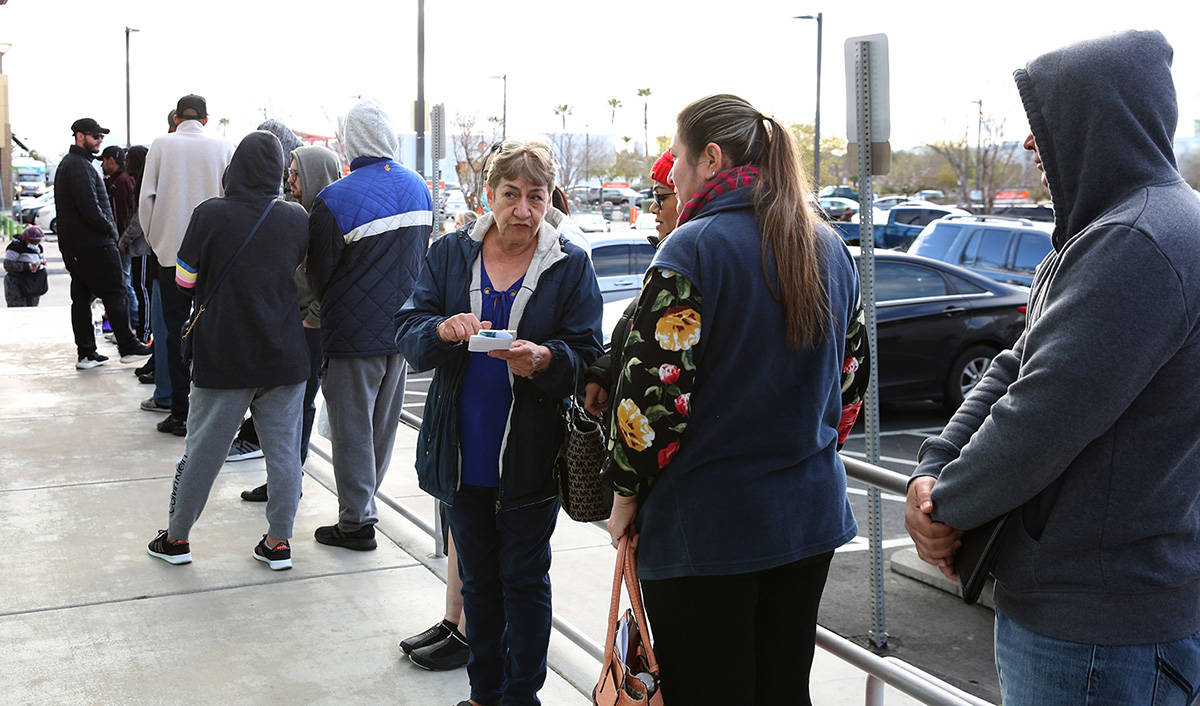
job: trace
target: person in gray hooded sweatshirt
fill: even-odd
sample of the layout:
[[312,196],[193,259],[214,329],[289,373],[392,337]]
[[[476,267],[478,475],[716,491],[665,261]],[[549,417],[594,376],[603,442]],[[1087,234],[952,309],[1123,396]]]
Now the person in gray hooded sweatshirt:
[[336,524],[318,528],[314,536],[319,543],[357,550],[375,549],[374,526],[378,519],[374,496],[387,471],[403,402],[406,366],[395,341],[396,326],[392,318],[411,294],[432,231],[433,215],[431,194],[420,176],[394,161],[400,143],[387,114],[377,102],[365,100],[352,107],[345,120],[343,138],[351,172],[318,193],[309,220],[308,274],[315,296],[320,300],[322,343],[327,364],[324,383],[331,433],[332,457],[339,500],[339,516]]
[[178,464],[170,497],[169,523],[148,546],[148,554],[172,564],[190,563],[189,531],[201,513],[246,409],[252,410],[264,450],[271,493],[266,508],[268,530],[251,554],[274,570],[292,568],[289,541],[301,492],[300,445],[302,401],[310,367],[293,277],[306,249],[306,214],[301,206],[277,199],[284,158],[278,139],[265,130],[247,134],[235,151],[223,179],[224,197],[206,200],[194,208],[177,254],[176,285],[204,306],[202,315],[192,319],[189,336],[194,340],[189,425],[185,453]]
[[995,650],[1004,704],[1193,703],[1200,688],[1200,408],[1200,204],[1178,172],[1172,146],[1178,111],[1171,73],[1172,48],[1158,32],[1129,32],[1076,44],[1042,56],[1014,75],[1032,130],[1024,146],[1033,151],[1055,206],[1054,248],[1038,268],[1031,290],[1025,331],[1011,349],[1000,354],[940,435],[924,442],[908,493],[905,522],[922,558],[954,575],[953,553],[961,533],[1012,511],[992,573],[996,579]]

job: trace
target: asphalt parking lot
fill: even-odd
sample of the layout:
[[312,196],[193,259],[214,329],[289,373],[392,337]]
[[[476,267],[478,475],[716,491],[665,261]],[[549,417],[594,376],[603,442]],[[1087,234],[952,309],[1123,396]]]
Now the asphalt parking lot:
[[[913,545],[903,527],[903,497],[884,492],[882,505],[886,631],[890,639],[883,654],[895,656],[931,673],[964,690],[997,704],[1000,698],[992,651],[992,612],[984,607],[964,605],[958,598],[891,571],[887,563],[893,553]],[[851,481],[847,490],[859,527],[859,536],[836,553],[824,594],[820,617],[820,624],[865,646],[869,644],[872,627],[872,567],[870,563],[867,486]],[[932,403],[910,403],[884,406],[881,410],[880,466],[907,474],[915,468],[917,453],[924,437],[938,433],[949,418],[940,405]],[[409,375],[404,409],[420,417],[432,374],[427,372]],[[861,422],[846,443],[843,453],[865,459],[865,441]]]

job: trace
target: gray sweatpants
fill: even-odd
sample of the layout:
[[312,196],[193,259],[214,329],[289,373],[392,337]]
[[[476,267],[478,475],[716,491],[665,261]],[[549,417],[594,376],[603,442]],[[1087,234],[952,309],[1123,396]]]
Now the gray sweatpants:
[[269,537],[280,539],[291,539],[294,519],[301,493],[302,472],[299,457],[303,398],[306,382],[269,388],[224,389],[192,387],[189,396],[188,430],[184,455],[177,466],[170,502],[168,532],[172,538],[187,540],[191,528],[202,512],[247,409],[251,410],[266,462],[267,480],[270,491],[266,509]]
[[322,388],[328,411],[331,436],[332,459],[339,500],[339,528],[347,533],[378,522],[378,517],[374,496],[388,469],[403,403],[407,365],[400,354],[359,358],[329,358]]

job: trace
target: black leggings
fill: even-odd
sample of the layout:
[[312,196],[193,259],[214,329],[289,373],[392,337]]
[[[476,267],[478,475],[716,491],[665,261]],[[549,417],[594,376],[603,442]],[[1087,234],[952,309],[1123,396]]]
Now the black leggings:
[[759,704],[811,704],[808,687],[815,645],[815,634],[818,609],[833,551],[774,568],[745,574],[725,576],[694,576],[641,582],[644,603],[654,639],[655,653],[660,666],[664,702],[694,705]]

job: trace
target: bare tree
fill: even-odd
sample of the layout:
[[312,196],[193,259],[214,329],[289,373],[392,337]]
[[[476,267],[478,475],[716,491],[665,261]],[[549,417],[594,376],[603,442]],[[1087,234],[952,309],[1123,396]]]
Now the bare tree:
[[925,146],[942,157],[950,167],[953,172],[958,190],[958,202],[964,204],[971,203],[969,181],[970,163],[970,151],[965,137],[958,141],[932,143]]
[[549,136],[556,153],[555,157],[559,165],[558,182],[566,188],[587,178],[589,171],[594,172],[600,167],[610,162],[612,155],[602,141],[577,134],[565,132]]
[[1004,119],[988,118],[980,120],[979,135],[973,156],[966,137],[959,141],[936,143],[927,145],[944,158],[954,171],[958,186],[960,203],[971,204],[970,180],[973,175],[978,188],[984,213],[992,213],[997,191],[1011,184],[1021,173],[1018,155],[1019,142],[1003,141]]
[[485,136],[482,131],[476,129],[477,115],[458,113],[454,119],[455,133],[452,140],[456,165],[456,171],[467,207],[471,210],[478,210],[482,204],[481,195],[484,189],[485,181],[483,172],[485,159],[491,143],[495,141],[497,134],[497,122],[488,118],[490,137]]

